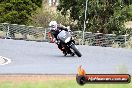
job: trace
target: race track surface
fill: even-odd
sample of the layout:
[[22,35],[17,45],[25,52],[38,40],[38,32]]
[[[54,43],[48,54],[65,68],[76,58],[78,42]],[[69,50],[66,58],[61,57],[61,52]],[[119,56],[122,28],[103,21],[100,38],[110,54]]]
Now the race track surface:
[[63,56],[62,52],[57,48],[57,45],[45,42],[26,41],[22,40],[1,39],[0,40],[0,56],[6,57],[11,59],[11,63],[4,65],[0,65],[0,74],[75,74],[77,73],[77,69],[81,64],[88,74],[95,73],[95,74],[100,73],[115,73],[126,72],[130,74],[132,74],[132,50],[128,49],[117,48],[93,46],[86,46],[79,45],[78,47],[83,56],[79,58],[80,57],[75,56],[75,57],[66,56],[68,57]]

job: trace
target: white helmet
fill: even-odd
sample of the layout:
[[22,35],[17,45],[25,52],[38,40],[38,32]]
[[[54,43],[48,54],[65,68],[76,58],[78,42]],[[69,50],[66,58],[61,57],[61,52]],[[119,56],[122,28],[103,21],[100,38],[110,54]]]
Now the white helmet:
[[51,29],[52,30],[56,30],[57,28],[57,22],[55,21],[51,21],[49,24],[49,26]]

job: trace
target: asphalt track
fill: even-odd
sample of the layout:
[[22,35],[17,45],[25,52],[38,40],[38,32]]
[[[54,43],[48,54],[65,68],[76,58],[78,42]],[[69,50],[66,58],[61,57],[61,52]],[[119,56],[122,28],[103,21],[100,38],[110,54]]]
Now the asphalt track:
[[83,56],[79,58],[78,56],[72,57],[70,56],[64,57],[61,51],[58,50],[57,45],[48,43],[46,42],[40,42],[30,41],[18,40],[4,39],[0,39],[0,56],[3,56],[11,59],[11,63],[4,65],[0,65],[0,74],[76,74],[78,66],[82,65],[82,66],[86,71],[88,74],[95,73],[95,74],[102,73],[107,73],[105,74],[114,73],[119,73],[119,71],[125,70],[128,72],[126,73],[132,74],[132,50],[128,49],[117,48],[93,46],[86,46],[79,45],[78,47]]

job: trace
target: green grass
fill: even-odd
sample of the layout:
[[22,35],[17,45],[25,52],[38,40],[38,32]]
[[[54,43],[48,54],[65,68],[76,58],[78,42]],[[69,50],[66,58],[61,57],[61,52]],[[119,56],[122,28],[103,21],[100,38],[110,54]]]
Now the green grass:
[[45,81],[41,82],[43,81],[39,82],[41,81],[37,82],[27,82],[29,81],[21,82],[17,82],[19,83],[15,82],[17,83],[8,81],[6,82],[1,82],[0,84],[0,88],[132,88],[132,83],[128,84],[86,84],[82,86],[78,85],[75,80],[66,80],[60,81],[60,80],[58,81],[54,80],[52,81]]

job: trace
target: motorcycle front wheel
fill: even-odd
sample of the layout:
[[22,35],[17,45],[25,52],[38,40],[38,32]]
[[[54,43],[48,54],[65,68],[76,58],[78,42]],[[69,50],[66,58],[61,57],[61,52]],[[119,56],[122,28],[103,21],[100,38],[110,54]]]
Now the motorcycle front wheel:
[[79,57],[83,56],[82,55],[77,48],[76,45],[72,45],[71,48],[72,49],[73,49],[75,54]]

